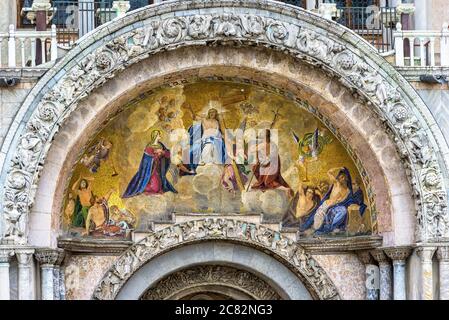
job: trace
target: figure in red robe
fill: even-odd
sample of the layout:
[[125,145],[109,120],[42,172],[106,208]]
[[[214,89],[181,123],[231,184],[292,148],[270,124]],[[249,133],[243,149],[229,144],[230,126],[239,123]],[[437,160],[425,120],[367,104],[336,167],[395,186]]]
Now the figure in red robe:
[[291,193],[291,188],[281,175],[281,163],[277,145],[271,141],[271,137],[270,130],[266,130],[265,135],[265,139],[257,144],[257,153],[256,162],[252,169],[254,176],[257,181],[252,185],[252,189],[259,189],[263,191],[271,189],[276,189],[282,187],[289,190]]

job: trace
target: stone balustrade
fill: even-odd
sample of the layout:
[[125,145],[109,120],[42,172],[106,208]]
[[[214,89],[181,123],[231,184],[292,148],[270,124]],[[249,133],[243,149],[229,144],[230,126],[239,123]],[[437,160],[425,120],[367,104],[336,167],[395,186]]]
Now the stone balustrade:
[[[0,33],[0,68],[22,68],[29,67],[31,68],[36,66],[36,42],[38,40],[47,45],[42,45],[41,48],[42,63],[45,63],[56,60],[58,55],[57,46],[57,41],[56,26],[52,25],[50,30],[43,31],[25,30],[16,30],[14,25],[10,25],[9,32]],[[6,52],[6,58],[4,56]]]
[[394,32],[395,52],[396,56],[395,61],[396,66],[401,67],[449,67],[449,31],[448,24],[446,21],[443,25],[441,30],[402,30],[402,25],[398,22],[396,32]]

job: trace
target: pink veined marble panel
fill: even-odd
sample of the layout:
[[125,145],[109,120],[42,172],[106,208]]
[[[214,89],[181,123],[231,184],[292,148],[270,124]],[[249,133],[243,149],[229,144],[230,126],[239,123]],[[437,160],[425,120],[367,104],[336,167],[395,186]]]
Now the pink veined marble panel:
[[364,300],[366,292],[365,285],[365,267],[359,260],[356,255],[348,254],[341,254],[337,255],[315,255],[313,256],[330,277],[339,292],[343,300]]
[[72,256],[65,270],[66,296],[66,300],[90,300],[94,290],[101,278],[111,265],[117,258],[116,256]]

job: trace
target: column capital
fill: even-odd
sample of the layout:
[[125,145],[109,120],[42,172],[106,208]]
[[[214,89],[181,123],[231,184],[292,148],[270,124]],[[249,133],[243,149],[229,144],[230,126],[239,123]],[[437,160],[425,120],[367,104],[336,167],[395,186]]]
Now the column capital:
[[9,263],[9,262],[14,254],[14,250],[10,249],[4,249],[0,248],[0,263]]
[[370,264],[374,265],[376,263],[371,255],[369,250],[362,250],[356,252],[358,257],[363,264],[366,265],[370,265]]
[[435,252],[437,248],[435,247],[417,247],[415,250],[415,251],[423,262],[426,261],[431,261]]
[[42,248],[40,248],[36,250],[35,257],[38,262],[42,265],[48,265],[53,266],[57,265],[61,263],[64,256],[64,250],[62,249]]
[[402,246],[404,247],[396,247],[384,248],[384,251],[387,256],[394,261],[404,261],[409,257],[412,252],[412,248],[410,247]]
[[449,262],[449,246],[440,246],[442,247],[438,247],[437,252],[437,257],[439,261],[442,261]]
[[376,261],[381,264],[382,263],[389,263],[390,261],[389,257],[385,254],[384,250],[380,248],[369,251],[371,254]]
[[33,249],[16,249],[15,251],[18,263],[19,263],[19,265],[27,266],[30,265],[32,258],[32,257],[35,252],[35,250]]

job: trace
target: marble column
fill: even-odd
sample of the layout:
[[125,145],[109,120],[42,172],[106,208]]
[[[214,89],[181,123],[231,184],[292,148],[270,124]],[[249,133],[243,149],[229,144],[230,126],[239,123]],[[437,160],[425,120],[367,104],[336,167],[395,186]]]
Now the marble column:
[[18,262],[18,300],[33,300],[33,294],[32,296],[33,289],[31,286],[31,266],[34,249],[16,249],[16,255]]
[[392,268],[390,260],[387,256],[382,249],[371,250],[371,254],[378,263],[379,265],[379,270],[380,278],[379,276],[380,288],[380,300],[392,300]]
[[421,300],[433,300],[433,276],[432,259],[436,249],[435,247],[419,247],[415,250],[421,260]]
[[37,260],[40,264],[41,272],[41,300],[54,300],[54,271],[55,265],[60,257],[61,249],[55,249],[46,248],[42,249],[37,249],[35,256]]
[[53,282],[54,296],[54,300],[61,300],[62,298],[61,289],[64,284],[61,280],[61,265],[64,259],[64,251],[59,251],[59,255],[57,260],[54,266],[53,273]]
[[384,251],[389,258],[393,260],[393,292],[394,300],[406,300],[406,283],[405,272],[406,260],[413,250],[409,247],[395,247],[393,248],[386,248]]
[[439,300],[449,300],[449,246],[445,246],[443,247],[439,247],[437,251],[437,257],[439,261]]
[[10,260],[13,255],[14,255],[14,251],[10,249],[1,249],[0,247],[0,300],[10,300]]
[[375,263],[373,258],[368,250],[364,250],[362,251],[358,251],[357,254],[362,263],[365,265],[365,274],[366,300],[379,300],[379,269]]

